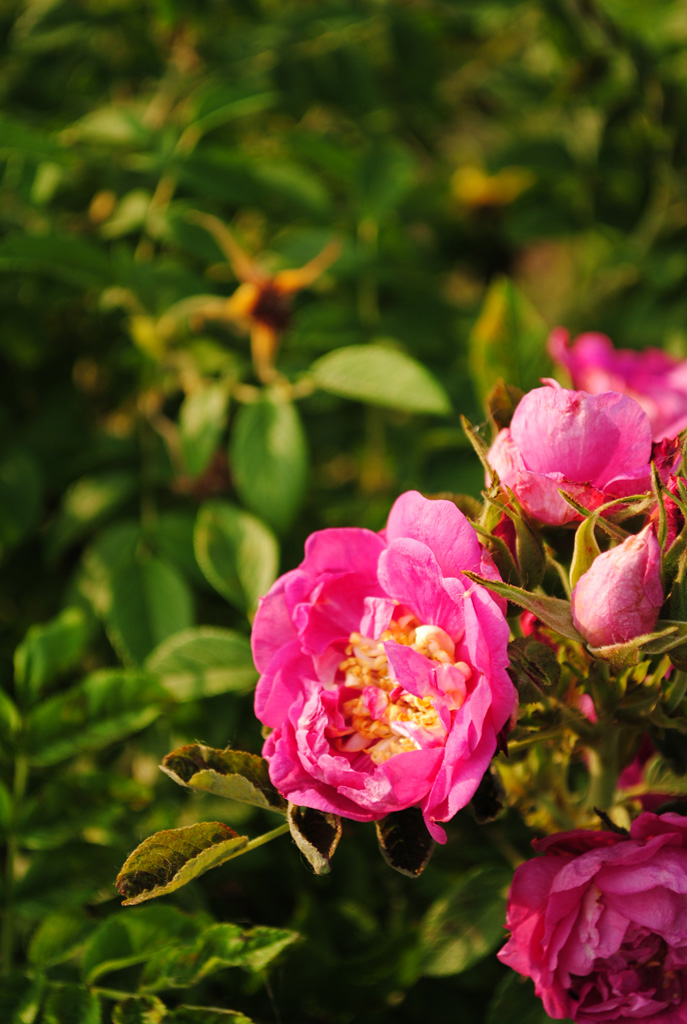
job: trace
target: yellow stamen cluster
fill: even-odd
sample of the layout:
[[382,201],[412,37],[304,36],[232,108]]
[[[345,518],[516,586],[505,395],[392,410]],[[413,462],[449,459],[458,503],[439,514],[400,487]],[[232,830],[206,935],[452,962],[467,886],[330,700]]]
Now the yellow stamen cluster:
[[[344,686],[361,691],[360,695],[345,702],[342,708],[348,727],[346,733],[338,737],[337,745],[343,750],[364,750],[376,764],[382,763],[398,753],[421,749],[421,744],[407,734],[403,727],[405,722],[437,736],[443,732],[441,720],[431,697],[418,697],[401,688],[390,676],[387,656],[383,645],[385,641],[391,641],[411,647],[431,659],[444,664],[454,664],[455,647],[449,636],[437,627],[420,625],[412,615],[394,621],[377,641],[353,632],[346,650],[347,656],[339,666],[345,677]],[[371,701],[365,691],[371,687],[380,691],[378,698]],[[465,663],[459,662],[458,666],[467,679],[471,671]]]

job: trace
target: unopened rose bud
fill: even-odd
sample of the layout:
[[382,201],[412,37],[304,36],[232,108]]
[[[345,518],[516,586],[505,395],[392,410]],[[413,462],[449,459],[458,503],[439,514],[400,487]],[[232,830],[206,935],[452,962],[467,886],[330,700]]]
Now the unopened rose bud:
[[622,544],[597,557],[588,571],[581,576],[572,593],[572,614],[574,625],[591,646],[598,647],[625,642],[652,631],[656,624],[664,598],[660,575],[660,549],[652,526],[648,525],[638,535],[627,538]]

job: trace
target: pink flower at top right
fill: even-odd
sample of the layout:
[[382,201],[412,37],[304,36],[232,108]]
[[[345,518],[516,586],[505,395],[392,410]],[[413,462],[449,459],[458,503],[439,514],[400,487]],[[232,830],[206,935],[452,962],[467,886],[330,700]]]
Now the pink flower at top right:
[[558,326],[551,333],[548,343],[549,355],[569,372],[574,388],[594,394],[615,391],[630,396],[642,406],[650,421],[655,441],[673,437],[687,427],[687,360],[678,360],[655,347],[640,351],[615,348],[608,337],[599,333],[583,333],[571,342],[569,332]]

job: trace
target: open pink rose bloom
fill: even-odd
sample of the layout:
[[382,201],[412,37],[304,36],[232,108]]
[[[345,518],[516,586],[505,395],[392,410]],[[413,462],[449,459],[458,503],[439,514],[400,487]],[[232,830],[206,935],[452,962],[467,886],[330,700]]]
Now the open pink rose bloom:
[[584,333],[570,344],[568,331],[557,327],[551,334],[548,345],[551,357],[569,371],[574,387],[595,394],[611,391],[623,393],[635,399],[648,415],[655,440],[672,437],[687,427],[687,360],[677,360],[659,349],[651,348],[641,351],[615,349],[609,337],[598,333]]
[[[597,395],[564,389],[556,381],[547,381],[547,386],[528,392],[517,406],[509,428],[500,431],[487,456],[501,482],[511,488],[526,511],[541,523],[559,525],[578,519],[578,515],[559,493],[561,489],[592,510],[615,498],[648,492],[651,486],[652,430],[647,416],[633,399],[613,392]],[[666,465],[665,476],[671,472]]]
[[517,972],[532,977],[547,1014],[554,1019],[571,1018],[578,1024],[641,1021],[657,1024],[683,1024],[687,1019],[687,818],[674,814],[643,813],[632,825],[630,835],[579,830],[535,841],[532,846],[543,855],[517,867],[510,891],[507,924],[512,936],[498,957]]
[[307,540],[304,562],[280,578],[261,601],[253,629],[253,653],[260,675],[255,702],[257,717],[272,730],[263,749],[273,783],[290,801],[361,821],[377,820],[390,813],[419,804],[431,834],[441,843],[446,837],[436,822],[446,821],[470,801],[494,754],[498,735],[512,714],[517,696],[506,672],[508,631],[502,600],[461,575],[464,568],[498,580],[498,573],[468,520],[450,501],[425,499],[416,492],[406,492],[394,504],[382,534],[355,528],[325,529]]

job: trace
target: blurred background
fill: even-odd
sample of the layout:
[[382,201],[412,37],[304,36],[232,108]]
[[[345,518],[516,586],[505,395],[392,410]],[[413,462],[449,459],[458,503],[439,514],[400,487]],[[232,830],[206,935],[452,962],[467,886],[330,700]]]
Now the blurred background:
[[[333,524],[380,527],[400,490],[479,495],[483,471],[460,429],[459,414],[482,424],[482,400],[499,377],[526,389],[551,372],[545,341],[552,326],[607,333],[620,348],[656,346],[687,356],[687,9],[677,0],[358,0],[204,0],[6,0],[0,7],[0,293],[3,315],[0,337],[0,672],[0,826],[5,837],[2,1020],[37,1022],[221,1021],[207,1007],[233,1008],[258,1022],[414,1021],[431,1006],[434,1021],[501,1021],[520,999],[519,1024],[541,1024],[541,1009],[492,957],[503,939],[503,894],[518,856],[527,856],[529,834],[516,820],[492,829],[461,813],[422,879],[405,880],[383,865],[371,829],[347,823],[331,877],[314,879],[286,838],[218,870],[166,900],[176,917],[293,929],[302,935],[267,972],[212,967],[188,994],[178,981],[146,983],[140,966],[172,928],[164,910],[120,910],[112,879],[129,851],[154,830],[217,818],[254,835],[273,824],[268,813],[178,791],[156,768],[164,753],[188,741],[261,750],[249,692],[255,679],[247,638],[258,595],[300,560],[307,533]],[[178,1009],[182,1001],[207,1008],[198,1017]]]

